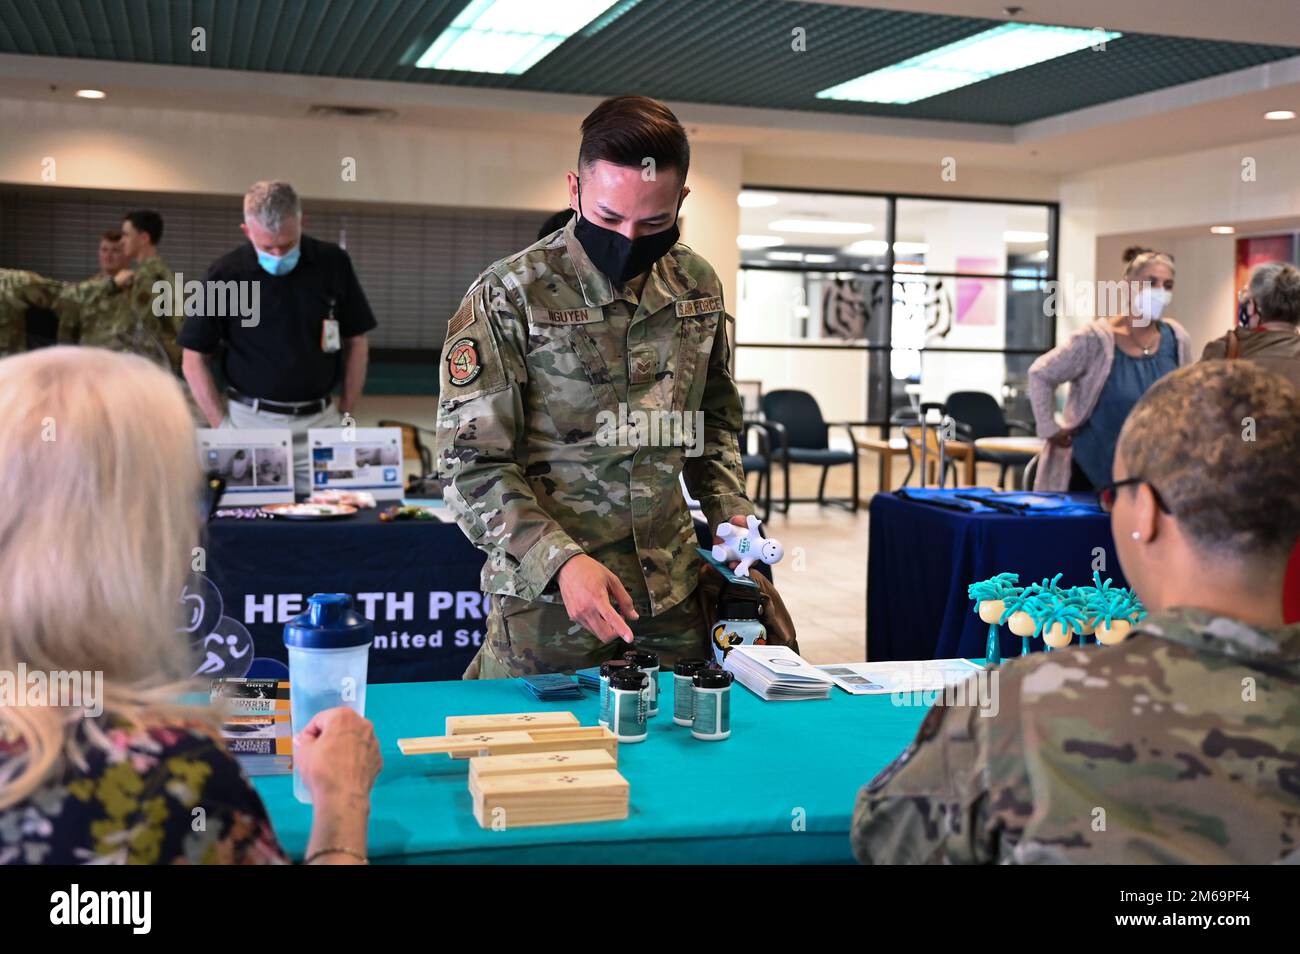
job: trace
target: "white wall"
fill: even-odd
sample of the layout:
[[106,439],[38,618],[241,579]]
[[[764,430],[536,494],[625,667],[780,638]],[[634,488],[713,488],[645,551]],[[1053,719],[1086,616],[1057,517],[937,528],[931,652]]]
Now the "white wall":
[[[1156,247],[1168,247],[1176,257],[1175,299],[1170,313],[1189,328],[1196,357],[1206,341],[1227,331],[1233,312],[1234,245],[1231,237],[1212,236],[1207,229],[1217,224],[1241,226],[1255,220],[1291,220],[1290,230],[1300,228],[1300,134],[1163,158],[1106,167],[1061,182],[1061,276],[1087,282],[1120,278],[1120,251],[1135,239]],[[1058,340],[1087,318],[1063,319],[1058,326]]]
[[1051,201],[1057,197],[1058,176],[1015,170],[976,167],[957,161],[955,179],[947,182],[942,175],[944,158],[954,154],[960,159],[960,144],[917,141],[915,160],[904,163],[871,161],[869,153],[860,161],[820,159],[812,155],[790,157],[748,154],[743,165],[745,185],[759,185],[909,193],[920,195],[1011,198]]
[[[314,198],[553,211],[566,205],[563,174],[572,165],[577,141],[567,122],[555,135],[494,130],[244,116],[240,114],[12,99],[0,101],[0,181],[37,185],[238,194],[254,179],[276,177],[291,179],[309,202]],[[692,193],[683,209],[685,240],[714,264],[735,307],[739,214],[734,199],[742,184],[1061,201],[1060,271],[1063,278],[1089,282],[1115,276],[1118,264],[1098,259],[1098,240],[1111,236],[1292,216],[1300,224],[1300,135],[1162,158],[1111,166],[1064,178],[1018,170],[982,169],[959,163],[956,182],[942,180],[939,162],[953,149],[940,142],[918,142],[915,162],[875,162],[761,154],[744,146],[700,141],[693,146]],[[1175,316],[1190,326],[1198,346],[1226,325],[1231,306],[1231,242],[1218,243],[1206,236],[1175,239],[1178,268]],[[357,159],[357,182],[343,182],[339,166],[344,156]],[[861,382],[848,373],[837,381],[848,393],[861,394]],[[1243,181],[1242,160],[1254,160],[1254,180]],[[1061,336],[1082,321],[1062,320]],[[46,180],[46,159],[53,159],[54,180]]]
[[[10,132],[0,138],[0,181],[33,185],[136,190],[240,194],[257,179],[282,178],[292,182],[304,198],[308,216],[312,198],[451,206],[528,209],[547,214],[568,206],[564,175],[574,165],[578,143],[575,135],[523,136],[506,131],[436,129],[414,126],[276,118],[218,113],[0,99],[0,128]],[[693,148],[689,198],[682,208],[687,242],[714,264],[731,302],[735,300],[734,280],[739,261],[735,241],[739,220],[735,197],[740,185],[740,149],[706,143]],[[341,174],[344,157],[356,159],[357,181],[344,181]],[[54,179],[46,178],[52,159]]]

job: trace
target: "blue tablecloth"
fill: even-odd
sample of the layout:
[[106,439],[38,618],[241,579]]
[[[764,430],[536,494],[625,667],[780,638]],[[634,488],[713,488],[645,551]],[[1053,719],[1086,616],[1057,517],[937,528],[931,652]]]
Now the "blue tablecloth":
[[[1097,548],[1104,552],[1103,578],[1110,577],[1118,587],[1127,585],[1116,556],[1107,515],[1092,511],[1024,516],[996,513],[966,513],[879,493],[870,502],[867,595],[867,658],[874,661],[983,656],[988,632],[966,595],[968,585],[1003,572],[1017,572],[1023,585],[1062,573],[1061,586],[1091,584]],[[1020,654],[1020,639],[1002,627],[1000,648],[1004,658]]]
[[[284,622],[306,608],[306,597],[317,592],[342,592],[352,595],[359,611],[374,622],[375,640],[369,659],[369,683],[459,679],[485,636],[486,603],[478,583],[484,556],[469,543],[457,524],[437,521],[380,522],[375,509],[338,521],[245,520],[217,519],[208,524],[206,581],[190,588],[221,606],[205,608],[206,615],[225,618],[216,635],[232,634],[238,643],[252,639],[258,675],[283,675],[286,656],[282,639]],[[247,656],[234,657],[220,639],[208,639],[222,668],[205,671],[206,676],[241,676],[249,674]],[[190,635],[198,642],[208,636],[206,620]]]
[[[596,725],[598,701],[594,693],[562,703],[540,703],[526,696],[515,680],[371,686],[367,694],[367,715],[375,724],[385,764],[373,793],[369,849],[373,862],[426,863],[851,863],[848,831],[857,791],[909,744],[925,714],[925,707],[895,706],[890,696],[851,696],[836,689],[828,700],[764,702],[739,685],[732,689],[732,738],[718,742],[700,742],[671,720],[671,675],[661,675],[661,709],[645,742],[619,746],[619,769],[630,783],[630,814],[627,820],[497,831],[481,829],[474,819],[467,784],[468,762],[443,755],[402,756],[396,744],[398,738],[442,734],[447,715],[554,710],[572,710],[584,725]],[[302,858],[309,833],[311,808],[295,802],[289,776],[254,779],[283,845],[294,858]]]

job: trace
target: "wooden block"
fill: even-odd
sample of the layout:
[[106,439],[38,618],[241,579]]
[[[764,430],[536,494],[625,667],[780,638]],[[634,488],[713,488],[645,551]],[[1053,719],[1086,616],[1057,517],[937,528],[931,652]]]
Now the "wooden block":
[[617,738],[603,726],[579,727],[565,729],[542,729],[527,731],[512,731],[463,735],[398,739],[399,750],[405,755],[445,753],[455,758],[467,758],[478,755],[498,755],[575,750],[601,749],[617,757]]
[[573,772],[616,769],[618,760],[608,752],[601,749],[547,752],[538,752],[510,755],[475,756],[470,759],[469,784],[472,791],[477,779],[505,775],[540,774],[552,774],[558,772]]
[[446,720],[446,735],[452,736],[459,735],[545,728],[572,728],[580,725],[578,718],[570,711],[560,712],[536,712],[466,716],[449,716]]
[[481,827],[512,828],[594,821],[626,819],[628,815],[629,783],[613,768],[580,772],[512,774],[480,778],[474,796],[474,814]]

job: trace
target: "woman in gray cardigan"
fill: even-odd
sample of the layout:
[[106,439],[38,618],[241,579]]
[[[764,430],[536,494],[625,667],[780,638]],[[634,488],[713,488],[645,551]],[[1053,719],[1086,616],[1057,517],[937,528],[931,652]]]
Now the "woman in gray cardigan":
[[[1029,369],[1029,391],[1039,435],[1046,440],[1037,468],[1034,489],[1041,491],[1087,490],[1109,483],[1116,441],[1130,410],[1156,380],[1190,361],[1188,333],[1177,322],[1161,316],[1172,294],[1174,278],[1173,258],[1163,253],[1135,248],[1126,251],[1124,281],[1141,286],[1135,301],[1125,301],[1120,314],[1095,320],[1073,334],[1065,343],[1038,358]],[[1070,386],[1060,424],[1055,417],[1055,389],[1068,382]]]

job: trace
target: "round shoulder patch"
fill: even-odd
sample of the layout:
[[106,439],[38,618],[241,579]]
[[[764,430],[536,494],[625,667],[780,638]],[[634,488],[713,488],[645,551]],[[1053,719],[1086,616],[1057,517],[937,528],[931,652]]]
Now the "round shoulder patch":
[[482,370],[477,351],[477,344],[474,339],[466,337],[458,340],[448,349],[447,358],[449,377],[452,384],[458,386],[465,386],[475,380]]

